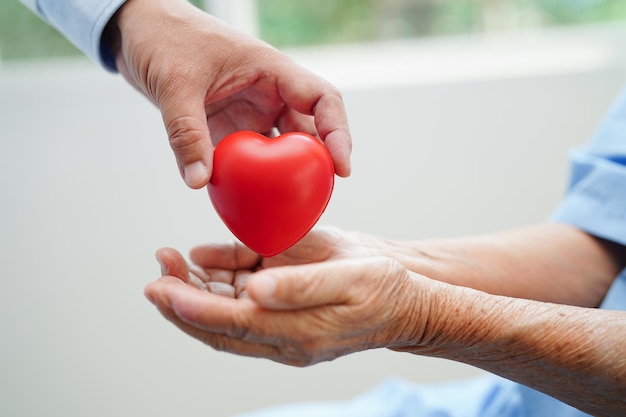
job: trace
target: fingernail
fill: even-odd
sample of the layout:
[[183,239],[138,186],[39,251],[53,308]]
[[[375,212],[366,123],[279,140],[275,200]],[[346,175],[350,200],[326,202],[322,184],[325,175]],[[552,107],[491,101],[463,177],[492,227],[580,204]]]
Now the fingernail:
[[163,276],[168,275],[169,271],[169,270],[166,263],[159,257],[158,253],[157,251],[156,258],[160,266],[161,274]]
[[198,161],[184,167],[184,180],[186,184],[190,187],[197,187],[207,181],[208,177],[208,172],[207,168],[202,161]]
[[169,274],[169,270],[167,266],[164,262],[159,259],[159,262],[161,271],[161,275],[164,276],[168,275]]
[[275,294],[276,290],[276,281],[273,277],[266,275],[261,275],[253,279],[256,298],[266,301],[272,300]]

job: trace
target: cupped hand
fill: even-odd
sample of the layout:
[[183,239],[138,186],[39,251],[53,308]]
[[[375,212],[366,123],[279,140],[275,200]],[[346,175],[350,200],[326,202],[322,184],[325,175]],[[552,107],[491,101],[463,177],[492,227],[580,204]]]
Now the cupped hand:
[[172,248],[162,248],[157,251],[157,258],[161,266],[161,274],[173,276],[204,291],[239,298],[247,295],[245,286],[251,273],[269,267],[315,263],[330,260],[377,256],[376,252],[367,247],[361,239],[362,234],[346,232],[334,227],[324,226],[315,228],[297,243],[279,255],[267,258],[263,257],[237,241],[200,245],[193,248],[190,254],[191,264],[176,250]]
[[317,226],[294,245],[278,255],[266,258],[256,253],[241,243],[236,241],[225,243],[214,243],[196,246],[190,252],[191,265],[187,264],[185,259],[177,250],[170,248],[159,249],[156,256],[162,267],[162,275],[174,276],[203,290],[237,297],[246,295],[245,285],[250,274],[261,269],[280,266],[309,264],[332,260],[379,257],[387,257],[397,261],[410,270],[408,259],[413,259],[403,252],[404,246],[392,241],[358,232],[348,232],[332,226]]
[[334,163],[336,175],[348,176],[350,172],[351,139],[342,98],[338,90],[326,81],[295,64],[289,57],[270,46],[233,28],[193,6],[186,0],[128,0],[118,13],[115,21],[119,34],[116,58],[117,67],[124,77],[159,107],[182,176],[190,187],[199,188],[207,184],[211,176],[214,145],[231,132],[249,129],[269,136],[276,132],[301,131],[317,136],[325,142]]
[[[427,279],[409,272],[398,263],[388,258],[359,258],[330,260],[325,262],[266,268],[247,273],[245,288],[248,295],[237,298],[227,297],[207,291],[190,280],[185,262],[176,251],[165,249],[158,253],[166,275],[146,287],[145,294],[166,318],[186,333],[218,350],[247,356],[262,357],[290,365],[303,366],[333,359],[352,352],[383,347],[397,348],[414,343],[421,338],[428,320],[429,287],[425,283]],[[232,282],[236,287],[237,273],[233,269]],[[252,259],[241,259],[242,264]]]

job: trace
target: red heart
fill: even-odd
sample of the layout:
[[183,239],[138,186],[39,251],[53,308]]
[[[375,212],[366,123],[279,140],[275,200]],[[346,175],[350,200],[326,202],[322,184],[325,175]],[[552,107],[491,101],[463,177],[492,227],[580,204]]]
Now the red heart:
[[287,249],[303,237],[316,223],[328,204],[334,185],[334,168],[330,156],[321,141],[307,134],[298,132],[287,133],[272,139],[251,131],[239,131],[226,137],[215,147],[213,173],[208,189],[213,206],[226,225],[241,242],[262,256],[273,256]]

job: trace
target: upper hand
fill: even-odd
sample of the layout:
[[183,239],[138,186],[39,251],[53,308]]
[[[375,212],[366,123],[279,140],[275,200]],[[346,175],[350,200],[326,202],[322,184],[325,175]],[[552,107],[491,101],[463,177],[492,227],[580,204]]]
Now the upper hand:
[[198,9],[185,0],[128,0],[118,13],[116,23],[120,33],[120,43],[116,58],[118,69],[128,81],[142,92],[160,108],[166,129],[182,176],[190,187],[199,188],[207,184],[211,175],[214,144],[230,133],[240,130],[250,130],[269,135],[277,128],[279,132],[300,131],[317,136],[325,142],[333,161],[338,176],[349,176],[350,169],[351,140],[342,98],[338,90],[324,80],[297,65],[288,57],[269,45],[242,33]]

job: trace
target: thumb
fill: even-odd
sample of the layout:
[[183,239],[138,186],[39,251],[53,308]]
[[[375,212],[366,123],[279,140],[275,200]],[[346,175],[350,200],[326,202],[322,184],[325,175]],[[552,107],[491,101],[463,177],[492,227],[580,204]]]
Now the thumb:
[[165,95],[159,99],[159,105],[168,136],[170,145],[175,155],[180,172],[186,184],[191,188],[197,189],[206,185],[211,177],[213,158],[213,147],[210,136],[204,104],[204,96],[196,91],[190,91],[190,88],[173,89],[174,93]]
[[356,260],[333,261],[296,266],[289,266],[269,268],[256,272],[250,279],[247,285],[247,289],[251,298],[263,307],[276,310],[293,310],[328,305],[332,305],[349,303],[358,288],[355,288],[356,279],[362,278],[364,274],[371,275],[369,261],[364,259]]

